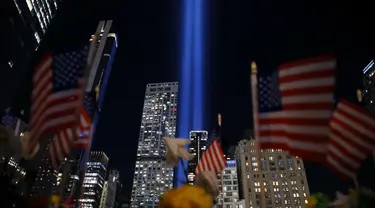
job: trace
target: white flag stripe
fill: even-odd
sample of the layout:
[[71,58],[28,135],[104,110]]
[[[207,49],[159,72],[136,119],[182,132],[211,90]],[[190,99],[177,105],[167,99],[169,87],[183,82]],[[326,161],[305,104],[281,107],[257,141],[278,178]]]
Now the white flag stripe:
[[331,71],[331,70],[336,68],[336,61],[334,60],[326,60],[328,61],[318,62],[313,62],[309,64],[302,64],[302,65],[280,70],[279,74],[280,78],[286,77],[292,75],[305,73],[309,72],[322,71]]

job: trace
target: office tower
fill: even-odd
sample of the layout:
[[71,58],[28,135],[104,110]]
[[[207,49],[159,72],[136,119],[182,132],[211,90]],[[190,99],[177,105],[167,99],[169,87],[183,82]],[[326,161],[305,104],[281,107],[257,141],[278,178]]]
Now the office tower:
[[363,69],[363,84],[364,88],[363,93],[363,102],[364,100],[366,106],[371,112],[375,113],[375,75],[374,77],[375,71],[374,60],[370,60],[372,61]]
[[12,97],[23,77],[27,72],[32,57],[46,33],[62,1],[63,0],[2,0],[0,3],[0,28],[4,31],[2,34],[0,51],[2,55],[0,58],[0,67],[2,70],[0,86],[0,93],[2,97],[0,104],[0,109],[8,106]]
[[214,206],[217,208],[227,207],[240,208],[246,208],[245,204],[245,200],[240,200],[239,198],[238,181],[237,169],[235,160],[227,160],[227,165],[223,171],[219,174],[218,175],[218,182],[220,193],[216,200],[217,202],[218,203]]
[[119,171],[117,170],[111,170],[108,177],[107,186],[105,197],[105,208],[111,208],[116,206],[116,200],[119,196],[119,194],[121,190],[121,184],[119,180]]
[[[309,190],[303,162],[300,158],[289,156],[288,153],[278,149],[262,150],[261,155],[261,166],[257,161],[257,155],[255,147],[255,142],[252,138],[251,140],[243,140],[239,142],[236,151],[239,181],[240,199],[245,199],[246,207],[253,208],[259,207],[260,199],[260,177],[263,182],[265,195],[265,207],[272,207],[289,208],[293,207],[298,208],[302,208],[307,202],[307,198],[309,195]],[[260,173],[260,165],[262,169]]]
[[56,185],[53,192],[55,194],[60,194],[61,185],[63,172],[64,172],[64,166],[68,164],[71,168],[71,170],[69,174],[69,180],[64,189],[65,189],[64,197],[67,198],[73,194],[74,188],[74,187],[79,179],[79,176],[77,171],[78,167],[79,169],[81,156],[80,152],[78,152],[73,155],[73,157],[68,158],[67,157],[65,161],[63,161],[61,166],[57,175],[57,180]]
[[[91,68],[89,78],[88,77],[86,92],[96,92],[98,97],[98,111],[100,112],[105,94],[106,88],[111,71],[118,44],[117,35],[113,31],[112,25],[113,21],[109,20],[107,21],[100,21],[98,25],[96,30],[99,35],[97,39],[97,43]],[[90,41],[94,40],[91,37]]]
[[90,208],[88,207],[99,208],[100,204],[101,197],[104,186],[105,179],[107,172],[107,168],[109,159],[104,152],[100,151],[93,151],[90,153],[89,160],[87,163],[87,168],[83,184],[83,193],[81,194],[81,198],[79,198],[79,207],[84,207]]
[[188,174],[188,183],[192,185],[194,184],[195,173],[195,169],[202,154],[207,148],[208,132],[206,131],[197,130],[195,131],[190,131],[189,136],[190,141],[189,150],[190,154],[194,157],[192,159],[188,161],[188,170],[187,168]]
[[157,207],[159,202],[159,196],[173,186],[173,168],[167,167],[165,162],[166,148],[162,138],[163,136],[174,137],[176,132],[176,123],[178,96],[178,82],[168,82],[166,83],[147,84],[146,89],[143,111],[140,130],[139,141],[137,152],[137,156],[133,181],[131,200],[131,207]]

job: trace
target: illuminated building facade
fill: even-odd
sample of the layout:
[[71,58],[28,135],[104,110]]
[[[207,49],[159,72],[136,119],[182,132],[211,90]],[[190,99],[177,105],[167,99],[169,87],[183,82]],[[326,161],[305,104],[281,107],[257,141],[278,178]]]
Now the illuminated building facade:
[[55,188],[57,184],[57,181],[58,171],[56,170],[52,167],[52,163],[50,159],[49,152],[48,150],[50,142],[52,139],[52,137],[48,137],[50,138],[44,140],[45,144],[40,144],[41,147],[45,147],[44,149],[40,149],[41,159],[38,164],[37,173],[34,184],[31,191],[31,196],[45,195],[49,195]]
[[224,207],[225,208],[229,207],[234,208],[246,208],[245,204],[245,200],[241,200],[239,199],[238,178],[237,169],[235,160],[227,160],[227,166],[218,176],[218,182],[220,193],[216,200],[217,204],[216,203],[215,208],[220,208]]
[[188,161],[188,183],[192,185],[194,184],[195,173],[195,169],[202,154],[207,148],[208,132],[206,131],[190,131],[189,136],[190,141],[189,150],[190,154],[194,157],[192,159]]
[[107,172],[107,168],[109,159],[104,152],[98,151],[92,151],[90,155],[89,160],[87,164],[87,169],[84,180],[83,185],[83,191],[82,198],[79,199],[79,207],[86,208],[94,208],[99,207],[104,186],[106,176]]
[[111,170],[108,177],[106,195],[105,204],[105,208],[109,208],[116,207],[116,200],[119,196],[119,194],[121,190],[121,184],[119,180],[119,171],[117,170]]
[[363,99],[367,108],[372,112],[375,113],[375,75],[374,77],[375,71],[374,60],[370,60],[372,61],[363,69],[363,84],[364,88],[363,93]]
[[11,98],[21,82],[21,78],[26,74],[33,55],[37,49],[46,33],[62,1],[63,0],[2,0],[0,3],[0,28],[4,31],[2,34],[0,51],[2,55],[0,59],[0,68],[3,69],[1,76],[5,78],[1,80],[0,85],[2,98],[0,104],[0,109],[8,106]]
[[[262,151],[261,166],[257,161],[255,145],[255,141],[252,139],[240,141],[237,147],[236,152],[239,180],[240,199],[245,199],[246,207],[251,208],[259,207],[260,201],[260,176],[264,184],[265,200],[265,208],[303,208],[307,202],[307,198],[309,195],[309,188],[302,159],[295,157],[289,156],[287,152],[271,149]],[[260,175],[259,171],[260,165],[262,168],[262,172]]]
[[167,167],[165,161],[166,149],[162,136],[175,137],[176,129],[178,94],[178,82],[167,82],[165,83],[147,84],[146,89],[143,111],[141,123],[136,163],[133,181],[131,200],[131,207],[143,207],[148,208],[153,207],[157,207],[159,202],[159,197],[167,190],[173,187],[173,168]]

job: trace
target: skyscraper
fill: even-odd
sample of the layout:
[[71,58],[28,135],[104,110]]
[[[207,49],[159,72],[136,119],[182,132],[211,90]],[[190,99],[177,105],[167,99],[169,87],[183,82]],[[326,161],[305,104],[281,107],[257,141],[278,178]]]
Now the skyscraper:
[[[259,207],[260,201],[260,189],[261,191],[260,181],[262,181],[264,185],[265,201],[265,207],[270,207],[289,208],[293,207],[298,208],[302,208],[307,202],[307,198],[309,195],[309,190],[303,162],[300,158],[289,156],[287,152],[272,149],[268,150],[262,150],[261,166],[257,161],[257,155],[255,147],[255,142],[252,138],[251,140],[244,140],[240,141],[237,147],[236,154],[238,169],[239,181],[240,199],[245,199],[246,207],[253,208]],[[260,173],[260,165],[262,169]]]
[[369,64],[363,69],[363,84],[364,88],[363,93],[363,99],[367,108],[372,112],[375,113],[375,78],[374,73],[375,75],[375,69],[374,60],[371,60]]
[[83,191],[82,196],[79,200],[80,207],[87,208],[97,208],[100,206],[100,202],[103,189],[107,172],[107,168],[109,159],[104,152],[98,151],[92,151],[90,155],[89,160],[87,164],[87,168],[83,184]]
[[104,207],[107,208],[116,207],[116,197],[118,197],[119,193],[121,190],[121,185],[119,179],[119,171],[117,170],[111,170],[108,176],[106,193],[105,196],[105,203]]
[[245,201],[239,199],[238,178],[237,169],[235,160],[227,160],[227,165],[222,172],[218,176],[218,182],[220,193],[218,197],[217,198],[217,204],[214,206],[218,208],[224,207],[224,208],[228,207],[239,208],[246,208],[245,203]]
[[206,131],[196,130],[198,131],[190,131],[189,136],[190,141],[189,150],[190,154],[194,157],[192,159],[188,161],[188,183],[192,185],[194,184],[195,173],[195,169],[202,154],[207,148],[208,132]]
[[176,132],[176,123],[178,96],[178,82],[169,82],[165,83],[147,84],[142,117],[137,153],[137,157],[133,182],[131,201],[131,207],[142,207],[149,208],[158,206],[160,195],[173,186],[173,168],[167,167],[165,161],[166,149],[162,137],[164,136],[174,137]]
[[2,98],[0,104],[0,109],[5,106],[9,105],[10,100],[18,86],[27,69],[33,55],[47,31],[62,1],[63,0],[2,0],[0,3],[0,27],[4,31],[2,34],[0,51],[2,55],[0,58],[0,68],[3,69],[0,77],[2,77],[0,84],[0,89],[5,89],[0,91]]

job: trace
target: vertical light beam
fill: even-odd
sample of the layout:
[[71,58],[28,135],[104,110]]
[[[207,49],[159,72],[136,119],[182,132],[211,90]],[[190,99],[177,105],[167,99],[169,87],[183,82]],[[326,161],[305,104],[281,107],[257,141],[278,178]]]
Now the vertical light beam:
[[204,50],[203,35],[203,16],[202,12],[203,8],[203,0],[193,0],[194,4],[194,17],[193,32],[194,30],[193,43],[194,51],[192,55],[193,57],[194,70],[193,68],[194,76],[194,83],[191,84],[194,90],[194,101],[193,122],[193,130],[203,130],[203,114],[204,94],[203,73],[204,75],[203,68],[203,64],[204,66],[203,59]]
[[[204,59],[204,55],[203,12],[203,0],[184,0],[182,11],[183,15],[182,38],[182,49],[181,53],[182,57],[180,79],[180,93],[178,125],[178,137],[183,138],[189,138],[189,130],[203,130],[203,124],[204,88]],[[184,161],[183,164],[179,164],[175,171],[175,186],[180,187],[186,180],[184,171],[187,167],[187,161]]]
[[189,130],[191,127],[191,121],[190,117],[192,113],[191,104],[192,104],[191,95],[191,89],[192,75],[191,71],[192,67],[192,43],[192,31],[191,29],[193,25],[192,16],[193,8],[190,0],[185,0],[182,8],[183,12],[182,42],[182,54],[181,67],[180,80],[179,111],[178,137],[183,138],[188,138],[189,134]]

